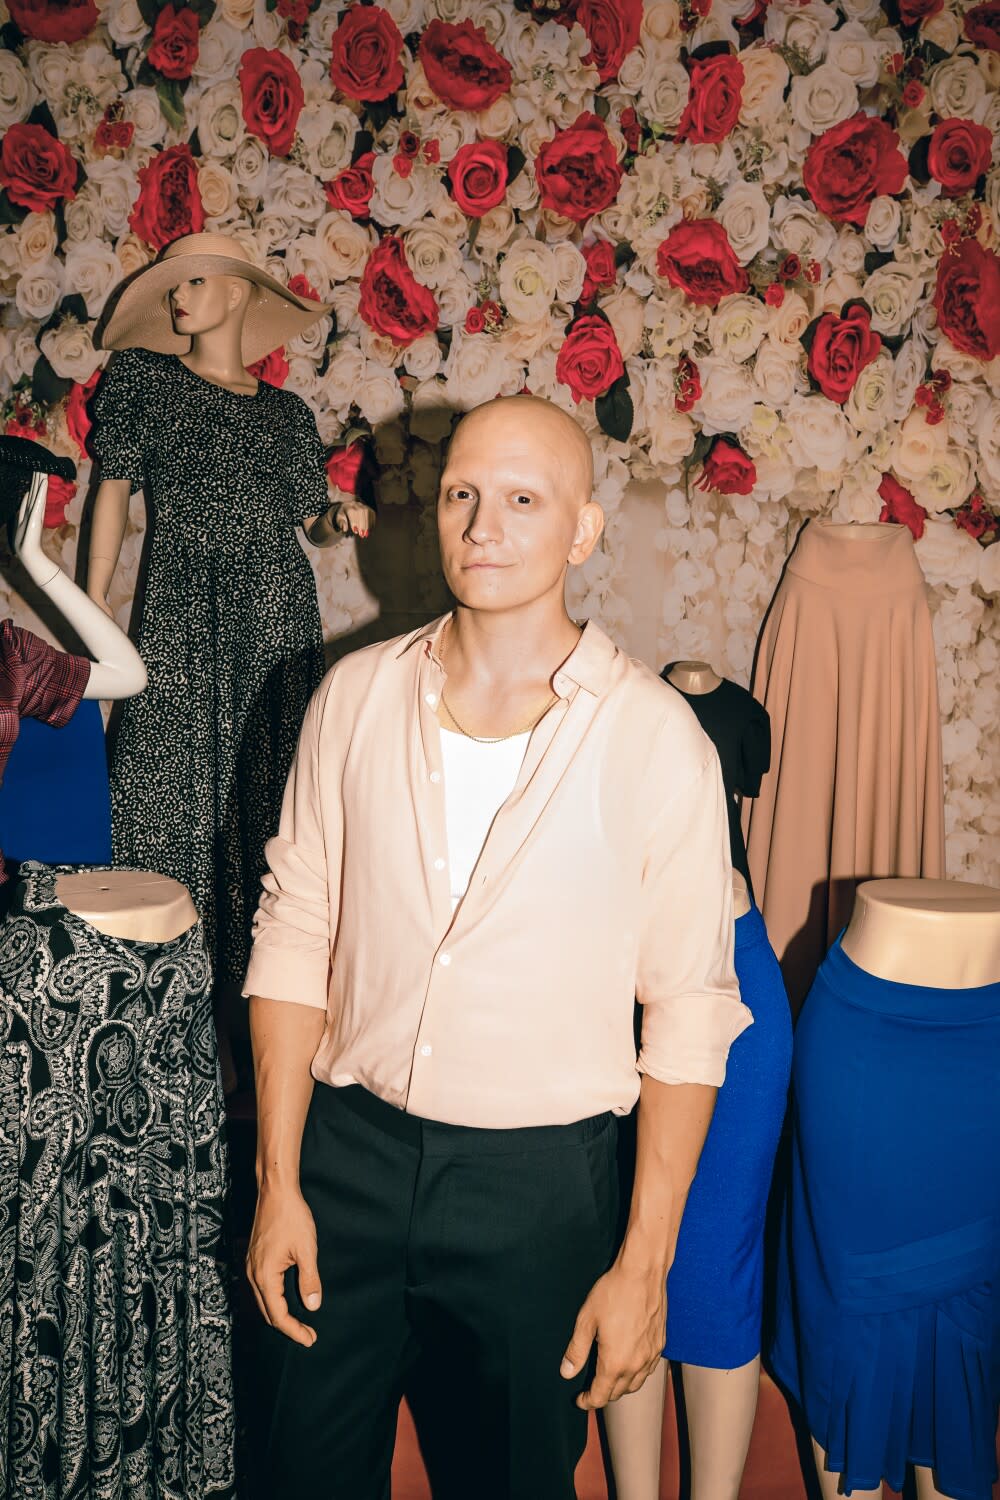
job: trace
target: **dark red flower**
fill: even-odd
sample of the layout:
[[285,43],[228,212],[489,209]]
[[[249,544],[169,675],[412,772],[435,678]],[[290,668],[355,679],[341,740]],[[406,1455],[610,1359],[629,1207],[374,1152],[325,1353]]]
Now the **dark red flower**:
[[784,259],[779,267],[779,276],[784,280],[796,280],[802,273],[801,259],[795,254],[789,254]]
[[56,474],[49,474],[43,523],[43,528],[54,529],[66,523],[66,509],[75,497],[77,486],[75,480],[67,480]]
[[326,461],[326,473],[330,485],[349,495],[357,494],[358,480],[365,460],[365,448],[362,441],[356,440],[348,445],[334,449]]
[[984,538],[988,533],[995,534],[1000,526],[1000,518],[989,510],[980,494],[976,491],[964,505],[955,512],[954,519],[957,526],[978,541]]
[[278,388],[283,388],[289,374],[289,364],[283,347],[279,347],[248,367],[248,372],[265,384]]
[[594,315],[586,315],[577,319],[563,341],[556,363],[556,379],[569,387],[575,403],[585,399],[593,399],[607,391],[625,373],[623,360],[613,329],[607,319]]
[[803,167],[803,183],[816,206],[832,220],[864,225],[871,202],[877,196],[892,195],[901,191],[908,174],[907,163],[899,148],[899,136],[886,121],[859,112],[845,121],[832,127],[814,141],[808,149]]
[[986,0],[966,11],[963,24],[966,38],[975,45],[994,51],[1000,51],[1000,0]]
[[398,151],[392,156],[392,162],[393,168],[397,175],[405,180],[412,174],[415,159]]
[[480,112],[488,108],[510,88],[512,76],[510,64],[488,41],[485,31],[468,20],[455,24],[435,19],[426,26],[417,52],[429,86],[443,103],[453,109]]
[[44,42],[73,44],[87,36],[97,24],[98,14],[94,0],[9,0],[8,9],[12,21],[26,38]]
[[480,306],[473,306],[467,312],[464,325],[464,331],[469,334],[477,334],[483,332],[485,328],[485,316]]
[[899,13],[901,22],[907,26],[915,26],[921,21],[929,18],[939,13],[944,8],[944,0],[899,0]]
[[934,300],[939,328],[959,350],[981,360],[990,360],[1000,354],[1000,257],[974,239],[965,239],[956,247],[945,251],[939,263]]
[[674,286],[678,287],[696,304],[716,307],[723,297],[733,293],[746,291],[749,285],[747,274],[738,262],[722,225],[710,218],[691,221],[682,221],[672,229],[657,250],[657,272]]
[[397,146],[397,151],[404,156],[415,158],[420,154],[420,139],[412,130],[402,130],[399,136]]
[[637,151],[641,142],[641,128],[636,110],[630,106],[623,110],[619,118],[619,126],[626,141],[628,149],[633,152]]
[[385,99],[399,90],[404,80],[402,61],[403,38],[390,14],[379,5],[352,4],[345,12],[333,37],[330,72],[333,85],[347,96],[360,101],[373,102]]
[[129,215],[129,224],[133,231],[152,248],[157,251],[183,235],[199,232],[204,228],[204,211],[197,181],[197,165],[187,143],[158,152],[138,173],[139,195]]
[[780,283],[774,282],[767,286],[764,297],[765,303],[769,306],[777,308],[781,306],[785,299],[785,289]]
[[713,490],[722,494],[749,495],[757,482],[756,466],[749,455],[737,444],[724,437],[715,438],[703,464],[702,474],[697,483],[702,490]]
[[871,329],[871,313],[865,306],[853,305],[842,318],[830,312],[821,316],[815,330],[808,358],[808,370],[823,394],[830,400],[839,404],[846,402],[862,370],[876,358],[881,348],[881,337]]
[[297,125],[304,103],[304,92],[297,68],[289,56],[275,49],[253,48],[243,54],[239,71],[243,118],[249,131],[264,142],[270,154],[281,157],[288,155],[294,143]]
[[909,108],[914,109],[918,108],[926,95],[926,90],[922,84],[915,79],[911,79],[905,85],[902,92],[903,103]]
[[614,247],[607,241],[598,240],[588,245],[580,246],[586,262],[586,271],[580,300],[584,303],[592,301],[600,289],[614,285],[616,278],[616,271]]
[[297,295],[316,301],[321,301],[319,294],[312,285],[304,274],[300,273],[290,278],[287,289]]
[[702,396],[702,385],[698,368],[694,361],[687,354],[680,354],[674,378],[675,396],[675,409],[684,413],[689,412]]
[[190,77],[199,54],[199,19],[196,11],[184,5],[177,9],[170,3],[159,10],[153,30],[151,43],[147,55],[147,62],[165,77],[174,80],[183,80]]
[[927,512],[915,500],[911,492],[902,485],[891,474],[885,473],[882,478],[878,492],[883,504],[879,519],[884,522],[906,525],[916,541],[923,535]]
[[94,147],[96,153],[103,156],[114,150],[127,150],[131,145],[134,134],[134,122],[112,117],[107,110],[95,130]]
[[0,148],[0,186],[6,189],[10,201],[33,212],[41,213],[56,206],[60,202],[74,197],[78,171],[76,162],[64,144],[41,125],[18,123],[8,128]]
[[555,18],[565,25],[580,24],[590,40],[591,49],[585,60],[593,63],[598,70],[601,83],[607,83],[616,76],[626,56],[638,43],[642,18],[642,0],[569,0]]
[[448,169],[452,197],[465,214],[473,218],[479,218],[503,201],[508,181],[507,150],[501,143],[491,140],[473,142],[459,148],[450,162]]
[[745,79],[744,69],[738,57],[731,54],[717,54],[704,58],[690,58],[688,64],[690,87],[688,100],[677,129],[676,140],[697,143],[717,143],[725,139],[737,122],[742,102],[742,92]]
[[14,410],[5,422],[4,431],[6,435],[25,438],[30,441],[35,441],[46,436],[47,426],[44,414],[27,405],[22,405],[15,402]]
[[374,189],[372,170],[375,153],[370,151],[359,156],[352,166],[344,170],[335,178],[324,184],[324,191],[332,207],[346,211],[357,219],[369,217],[370,202]]
[[991,164],[992,131],[970,119],[949,118],[939,121],[934,128],[928,147],[927,166],[930,175],[940,183],[945,197],[955,197],[973,188],[980,177],[988,171]]
[[423,142],[421,152],[424,162],[433,165],[440,163],[440,142],[436,139],[432,138]]
[[68,432],[78,448],[81,459],[89,457],[88,438],[93,424],[89,410],[89,402],[103,372],[96,370],[85,383],[74,382],[65,406],[65,415]]
[[434,332],[438,325],[438,309],[432,293],[417,281],[408,265],[401,240],[390,235],[377,246],[368,259],[360,283],[359,313],[362,319],[376,332],[390,339],[397,345],[407,346],[426,333]]
[[582,113],[570,127],[557,131],[554,137],[543,144],[536,157],[535,172],[542,205],[550,210],[581,223],[614,202],[623,174],[603,121],[592,113]]

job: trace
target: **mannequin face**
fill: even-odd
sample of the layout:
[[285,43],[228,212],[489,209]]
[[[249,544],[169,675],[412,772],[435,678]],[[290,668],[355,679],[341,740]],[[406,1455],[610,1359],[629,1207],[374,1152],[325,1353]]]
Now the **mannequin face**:
[[186,336],[205,334],[221,327],[231,318],[239,317],[245,308],[250,288],[250,282],[234,276],[215,275],[193,278],[180,284],[170,292],[169,302],[174,332]]
[[598,540],[604,522],[600,507],[591,501],[592,461],[589,441],[571,417],[543,400],[518,396],[490,402],[463,419],[453,436],[439,490],[438,523],[442,563],[447,583],[459,603],[469,608],[497,612],[523,607],[552,594],[561,602],[567,565],[584,562]]

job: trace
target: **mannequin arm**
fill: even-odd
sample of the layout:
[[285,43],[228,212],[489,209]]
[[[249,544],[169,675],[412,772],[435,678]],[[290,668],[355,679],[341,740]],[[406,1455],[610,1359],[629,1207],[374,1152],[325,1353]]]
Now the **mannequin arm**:
[[319,516],[305,519],[304,531],[311,544],[318,547],[330,546],[349,532],[366,538],[374,522],[376,513],[360,501],[349,501],[335,505]]
[[129,480],[109,480],[101,481],[96,494],[91,531],[91,542],[88,563],[87,594],[109,617],[111,613],[106,600],[118,561],[126,528],[131,485]]
[[90,699],[115,699],[131,697],[143,691],[148,683],[146,669],[137,651],[120,627],[109,617],[106,608],[86,595],[41,549],[41,533],[47,489],[47,476],[37,473],[22,504],[18,519],[15,542],[17,554],[30,577],[69,622],[94,658],[84,697]]

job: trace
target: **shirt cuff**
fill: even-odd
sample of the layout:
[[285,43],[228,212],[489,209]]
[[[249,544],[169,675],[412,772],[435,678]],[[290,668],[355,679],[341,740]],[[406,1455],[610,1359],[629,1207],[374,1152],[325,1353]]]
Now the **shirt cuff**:
[[242,992],[245,997],[255,996],[266,999],[303,1005],[326,1011],[329,997],[329,959],[325,956],[321,963],[312,955],[263,946],[258,943],[252,951]]
[[[693,1083],[719,1087],[724,1083],[729,1049],[737,1037],[753,1023],[752,1013],[742,1002],[719,994],[694,994],[674,997],[656,1004],[655,1027],[646,1027],[637,1065],[638,1070],[663,1083],[676,1084]],[[649,1030],[655,1030],[655,1038],[648,1035]]]

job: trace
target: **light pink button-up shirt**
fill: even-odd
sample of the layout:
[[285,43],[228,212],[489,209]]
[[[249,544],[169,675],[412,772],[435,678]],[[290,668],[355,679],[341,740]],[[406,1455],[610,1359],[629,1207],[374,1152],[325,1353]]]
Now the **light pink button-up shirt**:
[[[312,1068],[315,1079],[336,1086],[358,1083],[393,1105],[437,1121],[494,1128],[566,1123],[608,1110],[624,1114],[636,1103],[641,1071],[665,1082],[722,1083],[729,1045],[753,1018],[741,1002],[733,966],[733,912],[726,807],[717,755],[681,695],[623,653],[591,622],[553,682],[560,699],[533,732],[515,789],[498,813],[457,911],[451,905],[438,703],[445,676],[436,648],[443,619],[420,631],[352,654],[333,667],[310,702],[286,792],[278,836],[271,840],[245,993],[326,1010],[326,1028]],[[645,1007],[638,1062],[633,1033],[633,997]]]

